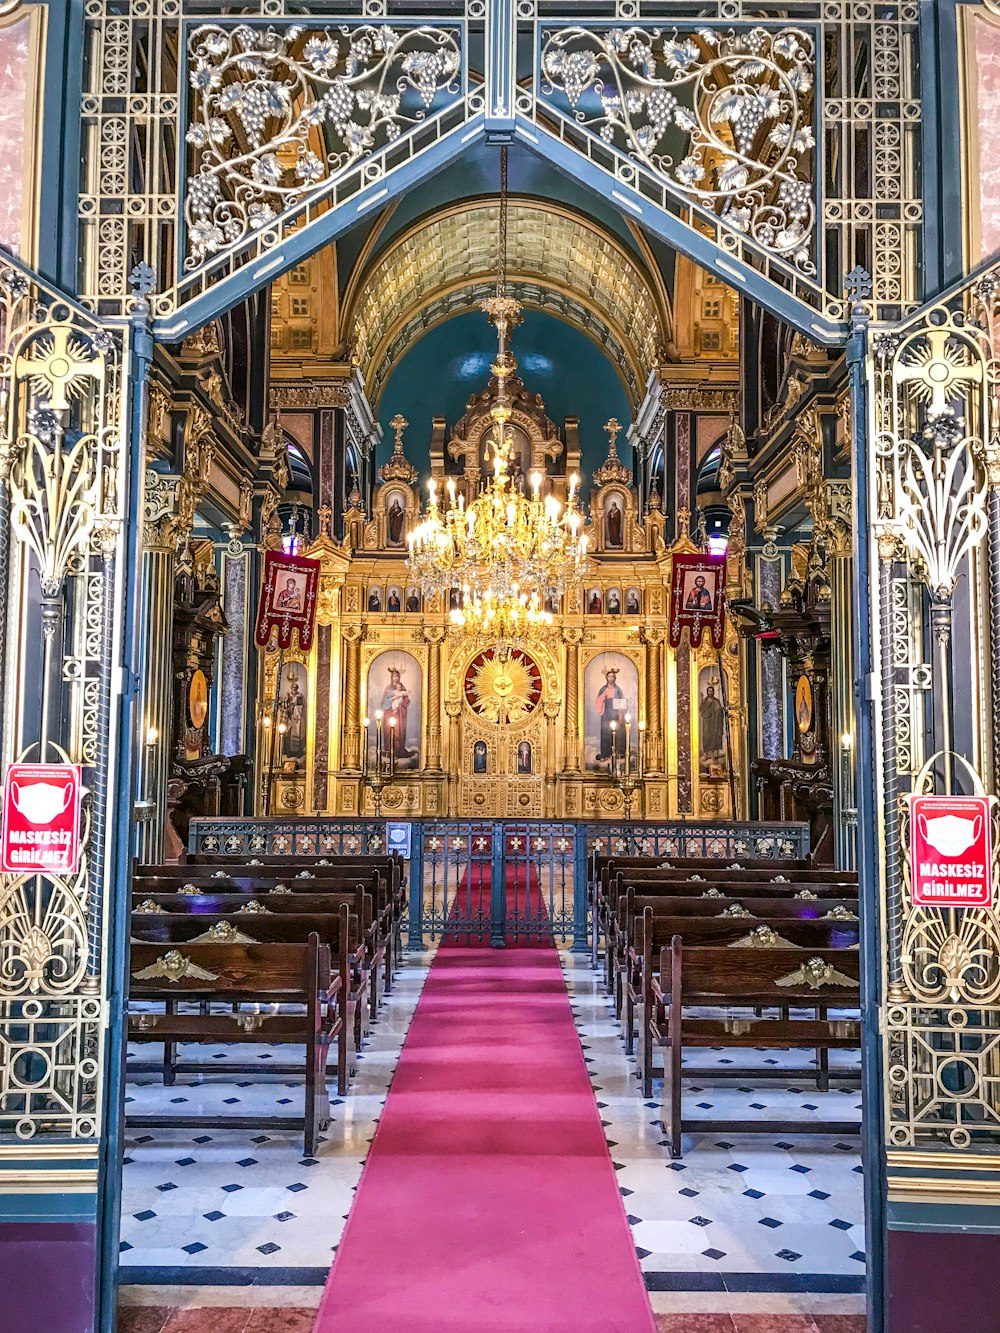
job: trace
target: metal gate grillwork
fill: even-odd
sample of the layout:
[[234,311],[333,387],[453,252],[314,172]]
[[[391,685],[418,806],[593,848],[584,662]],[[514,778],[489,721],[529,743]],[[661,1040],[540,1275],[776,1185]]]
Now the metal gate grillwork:
[[[719,823],[688,821],[637,824],[506,821],[435,820],[401,825],[410,832],[408,943],[413,949],[436,940],[465,945],[512,945],[548,940],[583,951],[588,949],[587,859],[593,852],[731,859],[800,857],[809,853],[807,824]],[[381,852],[390,844],[386,820],[364,819],[341,820],[320,817],[293,819],[193,819],[190,826],[189,851],[247,857],[270,855],[344,855]]]

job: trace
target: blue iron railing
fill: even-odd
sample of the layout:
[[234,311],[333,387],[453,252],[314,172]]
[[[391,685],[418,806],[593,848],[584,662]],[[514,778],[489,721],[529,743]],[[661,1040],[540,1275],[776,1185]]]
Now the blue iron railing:
[[808,824],[722,823],[683,821],[644,823],[513,821],[343,819],[318,817],[306,818],[192,819],[189,831],[189,852],[251,858],[256,855],[343,855],[377,853],[396,846],[406,857],[409,891],[408,943],[419,949],[427,939],[474,945],[489,942],[496,946],[547,939],[584,951],[588,950],[587,860],[591,853],[718,858],[790,858],[809,854]]

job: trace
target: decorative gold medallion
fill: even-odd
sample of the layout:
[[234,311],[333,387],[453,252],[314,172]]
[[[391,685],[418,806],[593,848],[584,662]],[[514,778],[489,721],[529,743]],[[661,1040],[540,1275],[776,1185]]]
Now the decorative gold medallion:
[[208,689],[206,677],[201,670],[197,669],[193,674],[189,683],[188,698],[188,709],[191,725],[194,729],[200,729],[205,721],[208,710]]
[[465,673],[464,689],[466,701],[476,715],[496,724],[522,721],[532,713],[541,699],[542,681],[540,668],[530,656],[522,651],[515,651],[509,656],[500,657],[493,647],[478,654],[469,665]]

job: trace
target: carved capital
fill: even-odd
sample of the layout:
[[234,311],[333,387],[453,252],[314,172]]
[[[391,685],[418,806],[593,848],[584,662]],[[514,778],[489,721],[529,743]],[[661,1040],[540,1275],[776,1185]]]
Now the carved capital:
[[431,625],[422,625],[420,632],[421,638],[429,644],[441,644],[447,636],[447,628],[443,626]]
[[456,719],[460,716],[461,710],[461,701],[457,699],[446,699],[444,705],[445,711],[447,716],[452,719]]
[[561,711],[562,705],[561,700],[553,700],[543,703],[543,712],[545,717],[550,720],[556,719]]
[[343,639],[349,643],[356,643],[360,642],[364,634],[366,627],[365,625],[352,624],[342,625],[341,634]]
[[655,627],[643,626],[640,630],[640,641],[649,646],[657,646],[663,643],[665,639],[665,630],[661,628]]
[[879,524],[876,528],[876,538],[879,560],[886,562],[891,562],[901,558],[903,547],[901,536],[895,526],[890,524]]
[[582,629],[577,627],[564,627],[562,634],[563,640],[568,646],[575,647],[579,645],[583,640],[584,634]]

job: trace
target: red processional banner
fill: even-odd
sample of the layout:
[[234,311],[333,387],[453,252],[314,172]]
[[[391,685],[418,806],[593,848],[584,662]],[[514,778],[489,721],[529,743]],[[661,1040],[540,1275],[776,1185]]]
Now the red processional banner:
[[714,649],[721,650],[724,640],[725,618],[724,600],[726,557],[700,554],[677,554],[673,555],[669,629],[669,641],[672,647],[680,646],[683,628],[688,628],[691,646],[700,646],[703,634],[708,629]]
[[255,643],[261,648],[268,646],[274,628],[278,630],[278,647],[288,649],[291,645],[293,631],[297,631],[301,649],[307,650],[311,647],[315,617],[320,565],[319,561],[269,550],[266,554],[255,632]]

